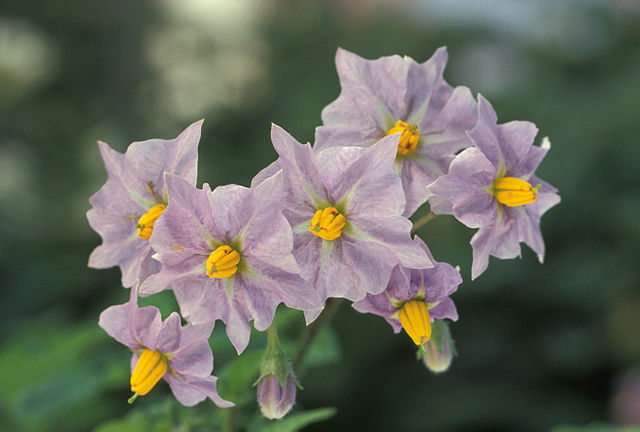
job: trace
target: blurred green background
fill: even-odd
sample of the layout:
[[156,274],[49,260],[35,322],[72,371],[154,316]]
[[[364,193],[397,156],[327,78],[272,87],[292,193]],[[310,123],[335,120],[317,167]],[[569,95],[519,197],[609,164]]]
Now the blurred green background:
[[[640,425],[640,4],[631,0],[452,1],[335,0],[331,1],[219,0],[109,1],[87,0],[49,1],[4,0],[0,6],[0,288],[0,429],[10,431],[108,431],[245,429],[256,430],[293,430],[316,419],[329,418],[304,430],[556,431],[613,430],[614,425]],[[300,372],[303,385],[291,421],[270,424],[257,415],[252,384],[265,339],[256,333],[247,352],[237,359],[219,323],[212,338],[221,395],[238,403],[236,410],[219,410],[209,401],[185,410],[174,400],[165,384],[128,407],[129,352],[96,326],[101,310],[128,300],[117,269],[99,271],[87,268],[88,255],[101,241],[86,223],[87,199],[105,182],[106,174],[95,143],[100,138],[121,152],[135,139],[172,138],[193,121],[206,118],[200,148],[199,183],[247,185],[254,174],[276,157],[269,140],[270,122],[280,124],[301,142],[312,141],[322,108],[340,94],[333,58],[338,45],[369,59],[398,52],[423,62],[441,45],[448,45],[450,59],[444,77],[452,85],[465,85],[491,100],[501,121],[533,120],[553,147],[537,174],[559,188],[563,202],[543,217],[542,228],[548,249],[544,266],[524,246],[522,260],[492,260],[487,273],[470,283],[470,231],[450,217],[439,217],[418,231],[437,259],[460,265],[465,281],[454,297],[461,319],[451,327],[460,353],[449,372],[436,377],[415,360],[413,343],[403,334],[395,335],[380,317],[359,314],[343,302],[330,327],[322,331]],[[303,323],[300,314],[282,310],[278,317],[286,344],[294,353]],[[144,300],[161,306],[166,315],[175,305],[169,293]]]

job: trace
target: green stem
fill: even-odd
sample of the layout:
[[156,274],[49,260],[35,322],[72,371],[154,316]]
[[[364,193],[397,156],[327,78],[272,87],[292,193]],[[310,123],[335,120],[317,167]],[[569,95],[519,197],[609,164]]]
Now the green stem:
[[268,329],[267,330],[267,347],[272,349],[277,348],[281,347],[280,346],[275,319],[274,319],[272,323]]
[[223,422],[222,425],[222,432],[234,432],[233,419],[233,414],[235,409],[239,409],[236,407],[231,407],[233,408],[228,408],[220,410],[222,413]]
[[432,212],[430,210],[430,212],[426,214],[413,223],[413,226],[411,230],[411,233],[415,233],[419,228],[435,218],[437,216]]
[[330,322],[337,310],[341,302],[339,298],[329,298],[323,311],[315,321],[305,328],[299,339],[300,347],[293,360],[293,368],[297,370],[307,352],[319,331],[326,323]]

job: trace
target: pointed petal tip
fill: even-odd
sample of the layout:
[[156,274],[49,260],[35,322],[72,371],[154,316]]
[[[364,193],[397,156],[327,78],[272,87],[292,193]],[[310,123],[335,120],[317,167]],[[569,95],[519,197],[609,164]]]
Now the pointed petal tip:
[[551,143],[548,136],[544,136],[542,140],[541,147],[542,149],[549,150],[551,149]]
[[311,324],[312,322],[316,320],[323,310],[325,308],[323,307],[319,308],[310,310],[306,310],[304,311],[305,323],[307,325]]
[[336,61],[340,58],[346,56],[356,56],[358,55],[344,48],[340,47],[338,47],[336,51]]
[[97,144],[100,152],[104,159],[105,154],[109,153],[107,152],[112,152],[120,154],[120,153],[113,149],[109,144],[104,141],[98,139]]
[[180,135],[182,135],[185,131],[189,131],[191,129],[196,128],[199,130],[200,130],[205,120],[205,118],[200,118],[202,119],[197,120],[190,124],[185,129]]
[[491,106],[490,102],[479,92],[478,92],[476,97],[478,101],[479,104],[487,104],[490,106]]
[[443,56],[445,57],[445,60],[448,60],[448,47],[445,45],[438,48],[437,48],[432,57]]

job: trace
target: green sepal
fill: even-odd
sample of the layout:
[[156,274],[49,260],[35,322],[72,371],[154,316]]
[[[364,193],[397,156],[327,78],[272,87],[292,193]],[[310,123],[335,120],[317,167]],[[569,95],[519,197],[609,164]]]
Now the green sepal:
[[[443,319],[435,319],[432,323],[432,328],[431,341],[437,348],[440,354],[442,354],[442,343],[445,339],[448,342],[453,356],[457,356],[457,352],[454,339],[452,338],[448,322]],[[416,353],[416,357],[419,361],[425,356],[429,354],[423,344],[421,345]]]
[[299,389],[303,389],[296,376],[289,358],[283,348],[281,347],[277,333],[277,327],[274,321],[267,331],[268,340],[264,355],[260,367],[260,375],[253,385],[254,387],[258,385],[260,381],[269,375],[273,375],[277,377],[281,386],[284,387],[288,377],[292,378]]

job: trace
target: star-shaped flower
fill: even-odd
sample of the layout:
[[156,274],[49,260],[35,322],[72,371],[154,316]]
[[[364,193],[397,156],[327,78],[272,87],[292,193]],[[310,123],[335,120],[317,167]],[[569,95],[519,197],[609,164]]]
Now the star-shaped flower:
[[478,124],[467,134],[476,146],[459,153],[451,164],[448,175],[441,177],[428,187],[429,199],[436,198],[439,204],[431,207],[437,213],[451,213],[466,226],[480,229],[471,240],[473,252],[472,278],[476,278],[488,267],[489,255],[504,259],[520,256],[521,251],[519,243],[524,242],[534,250],[542,263],[544,252],[544,243],[539,226],[541,215],[561,201],[555,188],[535,176],[534,172],[550,148],[549,140],[544,139],[541,147],[532,145],[538,130],[533,123],[522,121],[513,121],[498,126],[497,116],[490,103],[479,95]]
[[420,269],[412,269],[398,265],[394,269],[390,280],[384,292],[376,295],[368,294],[364,299],[353,304],[354,308],[360,312],[371,313],[381,316],[390,323],[396,333],[403,327],[416,345],[421,345],[429,340],[431,333],[431,322],[435,319],[442,319],[446,318],[456,321],[458,317],[455,305],[449,296],[456,291],[458,286],[462,281],[459,271],[447,263],[435,261],[425,243],[419,237],[414,237],[414,243],[423,249],[434,264],[434,268]]
[[421,64],[408,57],[392,56],[371,60],[366,60],[343,49],[337,49],[336,64],[342,90],[339,98],[324,108],[322,112],[323,126],[317,127],[315,147],[319,150],[335,146],[370,146],[386,135],[401,133],[394,168],[401,177],[407,201],[403,215],[409,217],[426,199],[425,187],[446,172],[455,153],[472,144],[464,132],[476,123],[476,103],[468,88],[462,86],[453,88],[446,83],[442,76],[447,60],[447,52],[445,47],[438,49],[429,60]]
[[166,320],[162,321],[160,311],[151,305],[140,309],[137,305],[137,283],[132,287],[129,302],[124,304],[110,307],[100,314],[99,324],[109,335],[130,349],[133,353],[131,364],[132,373],[131,388],[134,394],[130,401],[149,392],[162,377],[167,382],[178,401],[186,406],[192,406],[209,397],[218,407],[230,407],[234,404],[223,399],[218,395],[216,388],[217,377],[211,375],[213,368],[213,357],[208,339],[212,329],[211,325],[190,325],[182,328],[180,315],[173,311]]
[[89,200],[93,207],[87,213],[89,224],[103,238],[103,244],[94,249],[89,259],[89,266],[95,268],[106,268],[118,265],[122,273],[122,286],[131,287],[136,280],[143,280],[160,269],[159,263],[151,258],[152,251],[148,240],[152,233],[155,222],[166,208],[167,200],[163,176],[165,172],[173,173],[183,178],[192,185],[196,184],[197,170],[197,150],[203,120],[192,124],[174,140],[153,139],[145,141],[132,143],[124,154],[115,151],[102,141],[98,144],[108,175],[107,182]]
[[[272,128],[272,141],[280,157],[275,164],[282,169],[259,185],[278,177],[283,177],[285,186],[281,204],[285,216],[294,230],[294,254],[306,280],[310,281],[323,301],[330,297],[342,297],[356,301],[362,299],[368,293],[381,293],[387,285],[393,268],[399,263],[414,268],[426,268],[432,265],[427,255],[410,237],[411,222],[402,215],[405,203],[401,182],[392,168],[399,136],[384,137],[378,144],[367,148],[355,147],[333,147],[316,153],[309,144],[303,145],[275,124]],[[312,320],[322,309],[305,312],[307,319]]]
[[300,270],[292,254],[293,238],[291,228],[281,212],[283,205],[280,199],[282,186],[280,177],[270,178],[258,187],[251,189],[236,185],[221,186],[212,191],[207,183],[200,190],[175,175],[167,174],[165,178],[168,192],[169,204],[161,219],[156,223],[150,244],[157,253],[153,257],[162,263],[162,271],[149,277],[141,286],[141,294],[148,295],[172,286],[184,317],[191,323],[213,323],[217,318],[225,322],[228,336],[239,353],[245,349],[249,340],[252,318],[256,329],[264,332],[272,322],[277,305],[282,301],[289,307],[302,310],[321,308],[319,297],[299,274]]

